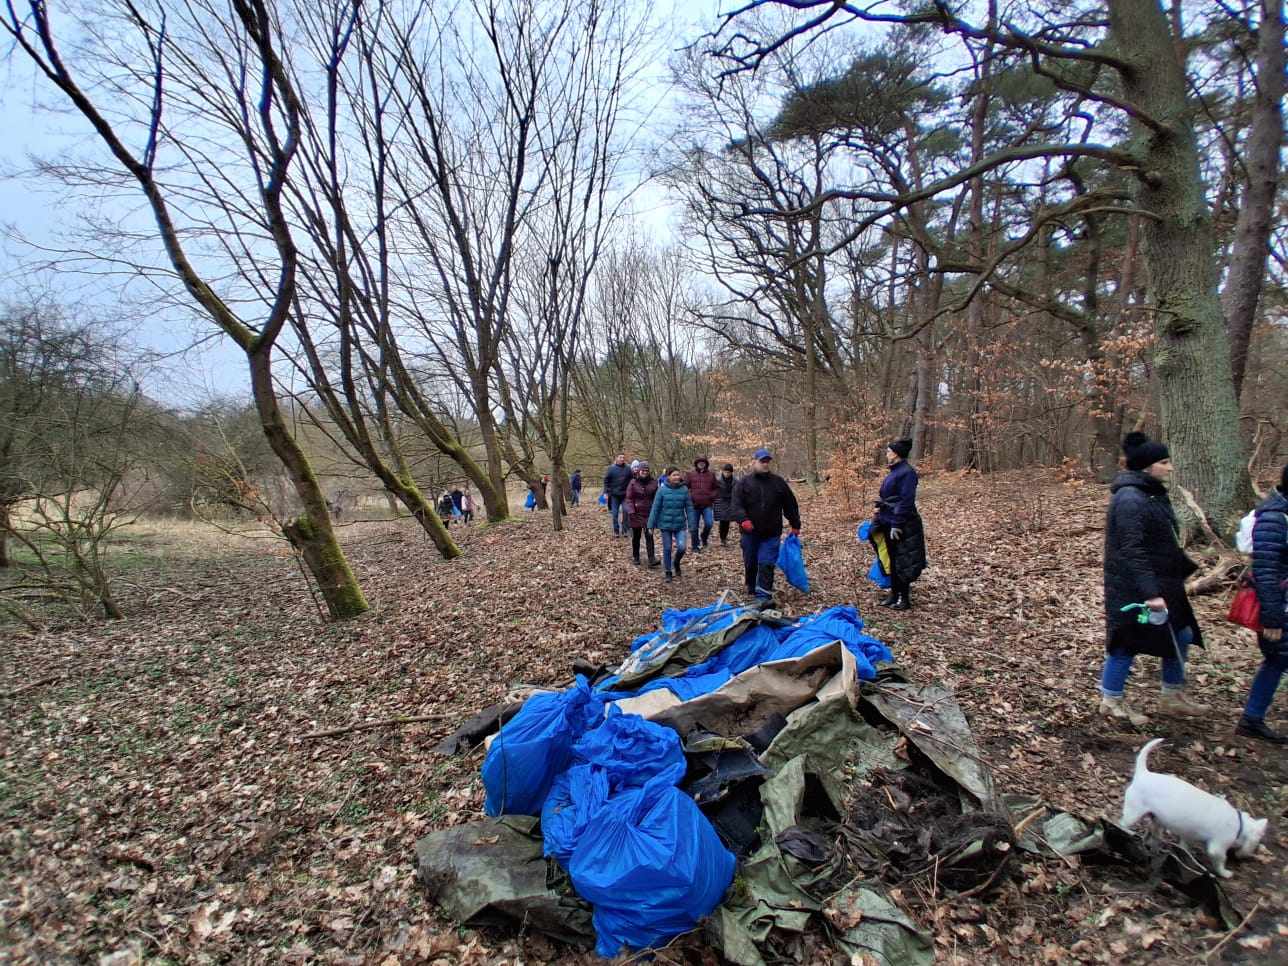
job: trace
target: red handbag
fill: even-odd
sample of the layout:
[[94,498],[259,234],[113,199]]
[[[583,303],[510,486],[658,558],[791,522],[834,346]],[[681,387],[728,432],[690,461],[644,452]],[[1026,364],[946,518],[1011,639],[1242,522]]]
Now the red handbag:
[[1246,583],[1240,585],[1233,598],[1227,616],[1227,620],[1259,633],[1262,629],[1260,618],[1260,605],[1254,587]]

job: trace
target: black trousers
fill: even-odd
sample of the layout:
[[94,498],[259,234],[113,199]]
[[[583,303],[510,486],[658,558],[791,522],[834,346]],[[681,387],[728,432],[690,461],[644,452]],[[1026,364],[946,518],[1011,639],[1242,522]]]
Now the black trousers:
[[719,537],[722,543],[726,542],[730,527],[730,521],[726,520],[720,520],[718,523],[718,527]]
[[640,552],[641,534],[644,535],[647,551],[647,556],[650,561],[655,559],[655,540],[653,531],[645,528],[637,527],[632,527],[632,546],[633,556],[636,560],[640,559]]

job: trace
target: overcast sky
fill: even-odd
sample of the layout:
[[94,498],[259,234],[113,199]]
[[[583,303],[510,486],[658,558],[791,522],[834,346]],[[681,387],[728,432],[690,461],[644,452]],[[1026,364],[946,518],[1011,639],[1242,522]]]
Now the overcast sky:
[[[0,59],[0,220],[0,302],[26,299],[29,292],[46,293],[76,310],[99,316],[135,315],[118,320],[129,329],[131,339],[149,352],[168,356],[153,369],[146,385],[150,394],[177,404],[196,402],[212,394],[246,395],[248,386],[243,354],[224,337],[210,338],[211,324],[176,310],[138,313],[120,308],[119,282],[83,272],[31,271],[32,262],[53,257],[20,240],[53,249],[66,249],[83,199],[73,197],[67,189],[31,174],[31,157],[54,159],[73,153],[103,152],[80,115],[68,113],[59,97],[22,56],[5,47]],[[662,16],[670,35],[667,46],[673,50],[715,24],[720,0],[676,3],[683,16]],[[647,184],[636,196],[634,205],[644,226],[658,241],[668,241],[675,214],[663,190]],[[100,212],[121,220],[137,216],[144,203],[141,195],[103,207]],[[665,110],[652,123],[660,128],[670,122]],[[660,63],[653,84],[659,83],[665,74]],[[203,345],[185,352],[181,351],[203,337]],[[659,5],[640,0],[656,10]]]

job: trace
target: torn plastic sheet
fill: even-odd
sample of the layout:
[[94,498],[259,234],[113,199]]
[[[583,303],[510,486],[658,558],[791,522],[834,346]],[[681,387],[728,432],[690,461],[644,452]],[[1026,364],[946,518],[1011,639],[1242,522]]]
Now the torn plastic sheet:
[[573,946],[588,947],[595,942],[590,905],[577,897],[556,865],[542,857],[542,841],[535,817],[513,816],[443,829],[421,839],[416,846],[419,874],[432,897],[452,919],[466,926],[500,926],[516,929],[535,929]]

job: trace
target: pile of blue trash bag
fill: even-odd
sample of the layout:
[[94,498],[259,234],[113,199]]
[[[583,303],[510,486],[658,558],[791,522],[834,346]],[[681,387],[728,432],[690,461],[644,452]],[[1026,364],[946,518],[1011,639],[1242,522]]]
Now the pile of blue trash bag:
[[[685,701],[714,691],[738,674],[762,663],[799,657],[838,640],[853,654],[859,679],[875,679],[877,663],[893,661],[889,648],[864,632],[856,608],[843,604],[791,622],[757,622],[709,658],[673,676],[655,678],[633,692],[613,690],[614,676],[593,687],[581,675],[567,691],[536,693],[495,736],[482,767],[487,815],[540,815],[544,852],[566,870],[578,895],[592,904],[598,954],[611,958],[623,948],[653,948],[694,927],[719,904],[733,879],[736,860],[692,798],[679,788],[688,768],[679,736],[674,730],[609,706],[612,702],[664,687]],[[706,607],[663,611],[660,630],[635,639],[632,652],[728,628],[749,609],[719,601]]]

